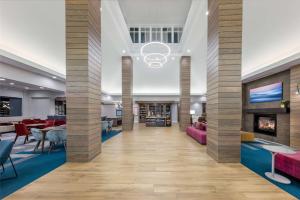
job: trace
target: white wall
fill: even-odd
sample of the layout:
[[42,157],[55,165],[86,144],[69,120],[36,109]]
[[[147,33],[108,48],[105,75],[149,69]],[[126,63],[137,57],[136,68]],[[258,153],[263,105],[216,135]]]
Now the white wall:
[[108,105],[101,105],[101,116],[105,116],[109,118],[113,118],[116,117],[116,109],[114,104],[110,104]]
[[62,93],[55,93],[47,91],[28,91],[12,88],[0,86],[0,96],[16,97],[21,98],[22,98],[22,116],[18,117],[0,117],[0,121],[2,122],[11,121],[18,121],[23,119],[24,118],[37,118],[46,119],[47,115],[51,115],[55,114],[55,97],[61,96],[64,94]]

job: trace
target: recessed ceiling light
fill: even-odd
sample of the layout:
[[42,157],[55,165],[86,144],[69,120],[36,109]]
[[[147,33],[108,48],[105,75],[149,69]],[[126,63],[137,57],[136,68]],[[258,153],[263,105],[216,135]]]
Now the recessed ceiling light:
[[192,51],[189,49],[187,49],[187,53],[190,53]]
[[39,87],[40,89],[44,89],[44,87]]
[[30,88],[28,87],[23,87],[27,90]]
[[175,60],[175,57],[171,57],[172,60]]
[[138,57],[136,57],[136,60],[140,60],[140,58]]
[[54,79],[58,78],[56,76],[52,76],[53,80]]
[[7,79],[1,78],[0,77],[0,81],[5,81]]
[[122,53],[125,54],[127,52],[124,50],[122,50]]
[[11,82],[12,83],[8,83],[11,85],[15,85],[15,83]]
[[206,15],[209,15],[209,11],[206,11]]

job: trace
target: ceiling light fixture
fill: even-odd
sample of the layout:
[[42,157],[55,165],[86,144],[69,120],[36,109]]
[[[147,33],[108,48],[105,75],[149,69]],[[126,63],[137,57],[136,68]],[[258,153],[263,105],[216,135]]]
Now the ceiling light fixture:
[[122,53],[125,54],[127,52],[124,50],[122,50]]
[[28,87],[23,87],[27,90],[30,88]]
[[44,89],[44,87],[39,87],[40,89]]
[[141,59],[139,57],[135,57],[137,58],[135,59],[139,61]]
[[53,80],[54,79],[58,78],[56,76],[52,76]]
[[187,49],[187,53],[190,53],[192,51],[189,49]]
[[206,11],[206,15],[208,16],[209,15],[209,11]]
[[15,85],[15,83],[11,82],[12,83],[8,83],[11,85]]
[[175,60],[175,57],[171,57],[172,60]]
[[140,53],[143,58],[144,61],[147,65],[148,66],[152,68],[158,68],[163,67],[163,65],[167,63],[168,59],[168,57],[171,53],[171,49],[170,48],[167,44],[160,42],[151,42],[143,45],[140,50]]
[[7,79],[1,78],[0,77],[0,81],[5,81]]

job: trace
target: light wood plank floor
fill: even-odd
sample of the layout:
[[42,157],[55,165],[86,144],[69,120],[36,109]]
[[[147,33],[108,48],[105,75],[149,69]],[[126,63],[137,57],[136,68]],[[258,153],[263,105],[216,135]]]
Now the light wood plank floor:
[[145,128],[141,126],[135,126],[134,132],[125,132],[105,142],[103,146],[102,154],[89,163],[68,163],[62,166],[8,197],[7,199],[17,199],[44,200],[49,199],[53,200],[66,199],[79,200],[92,199],[99,200],[103,199],[108,200],[172,200],[176,199],[185,200],[197,200],[201,199],[216,200],[226,200],[233,199],[244,200],[251,199],[260,200],[272,199],[285,200],[294,198],[288,194],[246,168],[240,164],[218,164],[206,154],[206,147],[197,143],[184,133],[179,131],[176,125],[169,128]]

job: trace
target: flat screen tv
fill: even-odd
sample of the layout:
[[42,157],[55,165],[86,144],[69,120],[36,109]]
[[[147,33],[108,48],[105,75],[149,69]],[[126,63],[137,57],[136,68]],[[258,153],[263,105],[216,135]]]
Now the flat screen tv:
[[258,103],[267,102],[280,101],[282,100],[283,92],[283,86],[282,82],[277,82],[279,83],[276,83],[260,87],[252,89],[250,89],[250,103]]
[[5,117],[18,116],[22,116],[22,98],[10,97],[8,97],[0,96],[0,117]]

